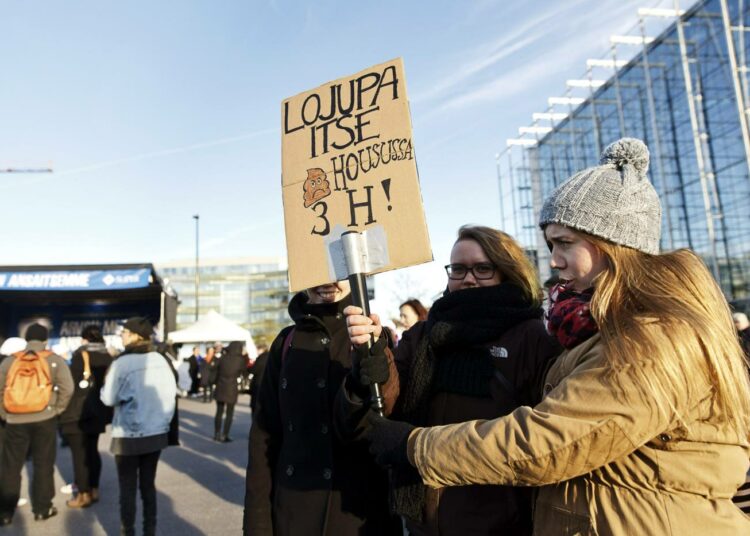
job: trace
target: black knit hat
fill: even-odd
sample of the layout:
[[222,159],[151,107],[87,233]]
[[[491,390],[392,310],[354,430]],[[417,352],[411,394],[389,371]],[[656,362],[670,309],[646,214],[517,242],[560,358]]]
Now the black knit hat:
[[38,323],[34,323],[27,328],[25,335],[25,339],[28,341],[47,341],[49,336],[48,329],[43,325]]
[[149,339],[153,333],[153,325],[146,317],[131,317],[123,324],[123,328],[140,336],[145,339]]

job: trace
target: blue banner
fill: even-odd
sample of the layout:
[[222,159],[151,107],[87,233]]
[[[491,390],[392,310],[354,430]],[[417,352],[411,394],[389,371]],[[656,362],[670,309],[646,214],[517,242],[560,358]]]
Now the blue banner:
[[142,288],[149,286],[151,269],[146,268],[140,269],[108,270],[45,271],[41,272],[10,272],[0,273],[0,290],[15,291],[39,290],[62,291],[79,291]]

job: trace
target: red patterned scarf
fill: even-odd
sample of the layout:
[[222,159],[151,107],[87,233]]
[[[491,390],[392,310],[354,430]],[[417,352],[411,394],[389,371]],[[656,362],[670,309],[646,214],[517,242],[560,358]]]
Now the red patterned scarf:
[[556,284],[550,291],[550,307],[546,314],[547,331],[556,338],[565,349],[571,349],[592,336],[598,331],[598,327],[591,315],[590,308],[590,302],[594,291],[593,287],[582,292],[578,292],[565,288],[564,284]]

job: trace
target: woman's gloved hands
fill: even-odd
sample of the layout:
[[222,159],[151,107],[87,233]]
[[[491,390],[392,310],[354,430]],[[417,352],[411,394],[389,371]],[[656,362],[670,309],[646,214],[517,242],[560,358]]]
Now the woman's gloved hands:
[[408,423],[390,420],[379,415],[371,409],[366,416],[368,427],[363,436],[370,442],[369,452],[374,456],[376,463],[382,466],[410,466],[407,452],[409,435],[416,427]]
[[365,348],[356,348],[352,358],[352,365],[351,374],[354,380],[358,382],[361,386],[367,388],[373,384],[383,384],[388,380],[390,375],[388,359],[385,350],[387,343],[387,337],[381,337],[378,341],[373,344],[369,351]]
[[[352,365],[351,376],[355,384],[350,387],[363,399],[369,395],[369,385],[385,383],[389,378],[389,364],[385,349],[389,341],[388,334],[384,332],[377,315],[364,316],[361,308],[354,306],[348,306],[344,310],[349,338],[355,349],[352,359]],[[365,346],[369,343],[373,344],[368,350]]]

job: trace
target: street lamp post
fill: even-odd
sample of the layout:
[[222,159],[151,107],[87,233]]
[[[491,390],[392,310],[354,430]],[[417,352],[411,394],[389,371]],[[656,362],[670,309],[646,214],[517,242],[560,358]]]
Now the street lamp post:
[[199,269],[199,214],[196,214],[192,216],[195,221],[195,320],[198,321],[199,315],[199,286],[200,282]]

